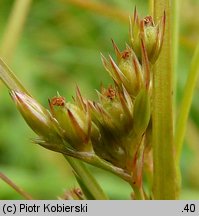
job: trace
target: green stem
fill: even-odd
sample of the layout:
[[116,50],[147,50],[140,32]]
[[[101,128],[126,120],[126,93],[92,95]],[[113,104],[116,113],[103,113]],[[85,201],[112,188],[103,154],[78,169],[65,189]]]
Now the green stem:
[[5,175],[1,172],[0,173],[0,179],[1,179],[5,182],[11,187],[19,194],[24,198],[28,200],[33,200],[33,197],[30,195],[28,193],[18,186]]
[[199,73],[199,44],[198,42],[192,61],[189,74],[188,77],[185,87],[183,96],[180,108],[179,114],[177,120],[177,124],[175,136],[176,150],[176,159],[177,165],[178,165],[180,161],[180,157],[182,149],[183,142],[185,134],[187,121],[190,109],[193,96],[195,87],[197,82],[197,80]]
[[57,144],[55,148],[51,147],[49,147],[50,145],[42,143],[43,142],[39,143],[38,142],[36,143],[40,145],[43,147],[56,152],[62,153],[63,155],[72,157],[83,161],[94,166],[101,168],[114,174],[118,176],[124,180],[131,184],[132,180],[132,177],[130,173],[121,168],[119,168],[104,160],[99,157],[93,153],[83,152],[79,152],[69,149],[68,148],[67,152],[64,146],[57,147]]
[[174,77],[174,102],[175,100],[176,87],[177,75],[177,70],[178,60],[179,36],[179,0],[173,0],[172,3],[172,7],[171,5],[172,10],[172,14],[173,32],[172,45],[173,49],[172,53],[173,53]]
[[134,185],[131,185],[133,189],[134,195],[133,199],[134,198],[136,200],[145,200],[145,197],[144,192],[142,187],[138,187]]
[[[79,153],[81,154],[73,153],[70,155],[73,157],[79,158],[79,159],[84,161],[95,166],[103,169],[113,173],[129,183],[133,189],[134,193],[134,199],[139,200],[144,200],[145,198],[144,192],[141,184],[141,186],[140,186],[136,184],[133,184],[133,180],[131,175],[123,170],[123,169],[116,167],[105,161],[101,159],[97,156],[94,154],[87,154]],[[64,157],[69,158],[73,159],[71,157],[66,156]],[[87,184],[90,188],[90,184],[89,182]],[[82,177],[81,175],[80,177]],[[61,151],[60,152],[61,154]]]
[[153,189],[153,193],[154,199],[177,199],[176,183],[177,179],[176,169],[174,157],[174,147],[173,124],[173,100],[172,96],[173,92],[173,58],[172,52],[173,50],[171,41],[172,39],[172,29],[171,11],[170,0],[154,0],[154,17],[156,22],[163,16],[163,12],[166,11],[166,26],[164,40],[162,50],[159,58],[157,62],[154,67],[153,76],[153,80],[154,84],[153,89],[153,111],[152,115],[153,125],[153,139],[152,137],[153,145],[153,156],[154,172]]
[[80,177],[81,181],[83,182],[86,187],[87,185],[87,190],[89,191],[96,200],[107,200],[108,198],[99,185],[95,179],[89,172],[86,167],[82,162],[77,159],[72,158],[64,155],[64,156],[74,170],[76,174]]
[[[176,116],[176,87],[177,83],[178,69],[178,60],[179,42],[179,0],[173,0],[171,4],[173,5],[171,6],[172,12],[172,27],[173,25],[172,43],[173,51],[172,49],[173,59],[173,69],[174,67],[173,76],[174,84],[173,88],[173,92],[174,110],[174,124],[175,126]],[[174,129],[175,131],[175,128]]]
[[15,0],[15,2],[6,27],[1,44],[1,55],[6,61],[8,63],[11,61],[18,42],[21,35],[26,18],[29,11],[32,0]]
[[154,0],[149,0],[149,10],[151,15],[154,14]]
[[126,172],[121,168],[119,168],[107,162],[95,155],[93,155],[89,160],[88,158],[87,162],[93,165],[108,171],[118,176],[124,180],[130,183],[132,180],[132,178],[130,174]]

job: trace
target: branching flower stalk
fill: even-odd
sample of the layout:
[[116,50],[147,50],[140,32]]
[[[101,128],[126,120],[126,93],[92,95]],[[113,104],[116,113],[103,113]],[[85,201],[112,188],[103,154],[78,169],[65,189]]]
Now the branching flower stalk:
[[[98,101],[92,101],[83,97],[78,87],[74,99],[74,103],[67,102],[63,96],[58,95],[49,100],[49,109],[46,109],[24,90],[20,82],[16,85],[14,77],[11,73],[5,70],[5,65],[1,66],[0,75],[5,84],[11,89],[10,94],[18,109],[29,126],[38,136],[34,142],[50,150],[62,153],[67,157],[73,157],[93,165],[100,167],[117,175],[129,183],[132,187],[134,192],[132,195],[133,199],[149,199],[152,195],[145,192],[143,188],[143,175],[145,171],[144,164],[152,154],[151,132],[153,127],[151,117],[153,106],[152,96],[153,84],[153,77],[151,69],[157,60],[159,56],[163,42],[165,23],[165,14],[155,23],[151,16],[140,19],[135,8],[134,14],[130,19],[130,37],[129,44],[127,44],[125,50],[121,51],[113,40],[112,42],[116,57],[115,61],[111,56],[106,57],[102,55],[102,62],[105,69],[114,81],[114,85],[111,85],[106,88],[102,85],[98,95]],[[84,183],[76,176],[81,186]],[[15,87],[10,88],[10,83]],[[20,88],[14,88],[19,84]]]

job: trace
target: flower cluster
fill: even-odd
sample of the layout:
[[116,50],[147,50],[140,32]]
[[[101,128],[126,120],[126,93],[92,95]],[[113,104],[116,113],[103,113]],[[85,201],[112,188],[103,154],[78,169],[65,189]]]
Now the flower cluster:
[[48,149],[62,153],[66,155],[74,157],[103,168],[115,173],[122,177],[126,180],[135,182],[134,184],[140,185],[142,180],[142,170],[145,153],[150,149],[149,139],[151,112],[151,101],[152,81],[151,66],[157,59],[161,49],[163,39],[165,23],[165,15],[156,26],[151,16],[146,17],[140,21],[135,9],[134,18],[130,18],[130,45],[126,45],[125,51],[121,51],[113,40],[113,46],[116,56],[116,61],[110,56],[107,58],[102,55],[102,62],[106,70],[110,74],[115,84],[106,88],[103,85],[98,93],[98,101],[93,101],[83,98],[77,86],[74,103],[67,102],[64,97],[59,95],[49,100],[49,111],[45,108],[29,95],[18,91],[12,91],[11,95],[21,113],[28,124],[39,137],[34,141],[38,144]]

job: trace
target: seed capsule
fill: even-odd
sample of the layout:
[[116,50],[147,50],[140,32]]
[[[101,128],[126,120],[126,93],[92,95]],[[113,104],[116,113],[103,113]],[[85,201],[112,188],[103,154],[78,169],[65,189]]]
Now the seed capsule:
[[90,144],[89,143],[91,131],[92,122],[91,121],[89,111],[85,112],[75,105],[70,103],[66,103],[64,98],[59,96],[60,97],[55,97],[50,100],[49,102],[51,109],[51,111],[53,115],[59,123],[60,127],[62,128],[64,132],[63,134],[64,138],[71,146],[77,150],[82,151],[89,151],[92,149]]
[[140,20],[137,13],[136,9],[135,9],[133,18],[130,18],[130,39],[131,45],[139,60],[141,61],[141,38],[144,42],[146,47],[147,53],[149,60],[151,63],[155,63],[159,55],[162,46],[165,28],[165,12],[161,20],[156,24],[154,22],[152,17],[150,16],[145,17],[145,18]]
[[32,129],[32,130],[40,136],[48,140],[57,140],[58,143],[61,139],[61,132],[58,123],[53,117],[47,109],[46,109],[42,106],[34,99],[28,95],[24,93],[21,92],[11,91],[10,95],[16,104],[17,107],[27,123]]

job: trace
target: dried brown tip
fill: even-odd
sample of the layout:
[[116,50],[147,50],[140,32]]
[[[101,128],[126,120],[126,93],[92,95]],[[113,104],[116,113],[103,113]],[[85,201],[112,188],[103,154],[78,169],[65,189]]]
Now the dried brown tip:
[[70,109],[67,108],[68,115],[71,122],[73,126],[73,127],[75,130],[77,134],[82,140],[84,143],[87,143],[88,139],[87,136],[81,127],[73,114],[70,110]]
[[134,18],[133,19],[135,25],[135,23],[138,24],[139,23],[139,19],[136,6],[135,5],[134,12]]
[[153,49],[153,56],[154,56],[151,60],[152,63],[154,63],[156,59],[159,55],[161,51],[163,43],[163,40],[165,32],[166,16],[166,14],[164,10],[164,14],[161,20],[157,25],[156,28],[157,28],[156,41],[156,42]]
[[85,111],[86,109],[86,105],[81,94],[79,87],[76,85],[76,101],[81,108],[81,109]]
[[114,80],[117,82],[118,81],[122,82],[122,79],[126,79],[126,78],[123,74],[119,68],[110,55],[109,54],[109,59],[112,67],[117,80]]
[[139,83],[139,89],[141,86],[141,82],[139,68],[139,63],[136,57],[134,56],[132,60],[133,65],[136,77],[137,81],[138,85]]
[[54,109],[51,103],[51,99],[48,98],[48,102],[50,109],[50,111],[54,117]]
[[91,134],[92,124],[91,115],[89,107],[89,103],[87,101],[86,106],[86,114],[88,127],[87,132],[87,143],[89,139]]
[[145,79],[146,83],[145,83],[147,91],[149,89],[150,79],[150,67],[148,58],[146,49],[145,44],[142,38],[141,40],[141,44],[142,60],[142,64],[144,68],[145,75]]
[[112,76],[112,75],[109,68],[109,63],[105,56],[101,53],[100,52],[101,56],[101,60],[104,67],[108,73]]
[[126,100],[125,99],[124,95],[120,92],[118,92],[119,97],[120,101],[121,104],[124,111],[128,117],[128,118],[132,120],[132,116],[130,111]]
[[95,110],[96,112],[95,102],[93,101],[88,100],[88,102],[87,100],[89,110]]
[[134,110],[132,110],[133,108],[133,103],[131,97],[124,86],[123,84],[122,86],[123,95],[125,99],[125,100],[127,103],[128,107],[131,112]]
[[113,39],[111,39],[115,53],[118,61],[120,60],[121,56],[121,52],[116,44]]
[[140,36],[144,41],[144,34],[145,28],[145,24],[144,20],[141,20],[140,23]]

